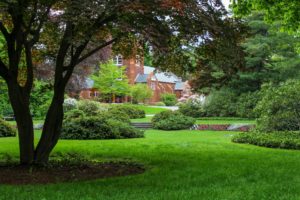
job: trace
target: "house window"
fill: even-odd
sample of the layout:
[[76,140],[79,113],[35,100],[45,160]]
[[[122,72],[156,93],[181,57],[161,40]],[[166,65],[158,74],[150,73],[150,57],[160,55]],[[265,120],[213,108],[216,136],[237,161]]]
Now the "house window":
[[151,86],[150,86],[152,90],[155,90],[156,86],[155,82],[151,82]]
[[124,65],[123,64],[123,59],[121,55],[118,55],[114,57],[114,63],[118,66]]
[[95,98],[96,97],[98,96],[98,92],[96,90],[94,93]]
[[139,55],[136,55],[136,66],[140,66],[141,64],[141,59]]

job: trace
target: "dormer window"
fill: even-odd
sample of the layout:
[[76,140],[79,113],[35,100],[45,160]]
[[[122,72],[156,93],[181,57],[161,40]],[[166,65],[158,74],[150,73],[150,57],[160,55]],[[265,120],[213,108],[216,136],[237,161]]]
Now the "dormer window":
[[140,66],[141,64],[141,57],[138,55],[136,55],[136,63],[135,61],[136,65],[136,66]]
[[118,55],[114,57],[114,63],[118,66],[124,65],[123,64],[123,59],[121,55]]

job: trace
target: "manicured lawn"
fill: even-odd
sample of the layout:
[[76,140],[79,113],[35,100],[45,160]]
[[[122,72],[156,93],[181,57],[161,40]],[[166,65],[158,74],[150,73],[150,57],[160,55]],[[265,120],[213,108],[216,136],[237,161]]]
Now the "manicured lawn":
[[[271,149],[249,145],[231,143],[232,132],[192,131],[176,131],[168,132],[152,130],[147,130],[146,138],[140,139],[93,141],[60,141],[52,156],[62,156],[68,154],[76,154],[98,160],[124,160],[142,163],[146,166],[147,170],[144,174],[132,176],[105,179],[92,181],[30,186],[0,186],[0,199],[51,199],[60,200],[71,199],[90,200],[94,199],[125,200],[162,199],[178,200],[221,199],[233,200],[248,199],[255,200],[268,199],[273,200],[281,199],[292,200],[300,199],[300,151]],[[0,156],[2,160],[9,155],[15,158],[17,154],[17,140],[13,138],[0,139]]]
[[168,110],[165,108],[153,107],[145,105],[134,105],[141,109],[145,111],[146,114],[156,114],[163,111]]

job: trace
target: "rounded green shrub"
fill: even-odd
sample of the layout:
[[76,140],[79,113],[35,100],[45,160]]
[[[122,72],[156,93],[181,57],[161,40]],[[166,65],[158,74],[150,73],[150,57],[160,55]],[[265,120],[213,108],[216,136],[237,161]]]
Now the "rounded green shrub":
[[161,101],[167,106],[172,106],[176,105],[177,101],[177,98],[175,94],[167,93],[163,94],[161,96]]
[[64,120],[70,120],[74,119],[81,118],[85,117],[85,113],[81,110],[77,109],[72,109],[74,110],[70,110],[64,114]]
[[155,105],[158,106],[165,106],[167,105],[163,102],[156,102]]
[[186,116],[179,112],[169,111],[163,111],[163,112],[156,114],[152,119],[152,124],[155,129],[168,130],[179,130],[186,129],[190,128],[194,124],[196,120],[194,118]]
[[79,101],[77,105],[78,109],[84,112],[86,116],[93,116],[98,115],[96,114],[100,111],[101,107],[100,103],[95,101],[89,100],[83,100]]
[[119,112],[126,113],[129,117],[130,119],[145,118],[146,115],[144,110],[142,110],[135,106],[131,105],[113,105],[109,110],[109,112]]
[[241,94],[238,98],[238,100],[236,106],[236,113],[238,117],[247,118],[255,118],[257,117],[255,111],[254,113],[254,109],[261,98],[260,96],[260,92],[258,91],[254,92],[250,92]]
[[0,120],[0,137],[11,137],[16,136],[16,129],[14,128],[8,123],[1,119]]
[[204,113],[203,105],[201,103],[192,101],[187,101],[186,103],[182,103],[179,105],[179,109],[178,111],[186,116],[188,116],[192,117],[197,118],[205,116],[205,111]]
[[296,131],[300,130],[300,81],[290,80],[278,86],[274,86],[268,85],[269,86],[264,86],[261,92],[262,96],[262,100],[258,102],[255,110],[258,116],[257,123],[257,129],[264,132],[281,131]]
[[225,89],[220,90],[211,92],[211,93],[207,98],[204,104],[204,107],[205,115],[211,117],[227,117],[236,116],[236,107],[237,95],[232,90],[223,88]]
[[85,118],[80,118],[64,122],[62,129],[61,136],[62,139],[78,139],[82,140],[93,139],[113,139],[132,138],[136,138],[143,137],[143,131],[142,131],[130,126],[129,124],[117,120],[111,119],[107,119],[103,117],[87,117]]

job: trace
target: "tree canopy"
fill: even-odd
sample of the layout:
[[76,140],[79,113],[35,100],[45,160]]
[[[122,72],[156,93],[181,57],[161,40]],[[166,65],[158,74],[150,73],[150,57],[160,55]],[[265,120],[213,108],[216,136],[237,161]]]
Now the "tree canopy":
[[[17,121],[20,143],[20,160],[22,164],[41,163],[47,163],[50,153],[58,141],[62,125],[64,93],[67,85],[76,67],[82,65],[97,52],[113,44],[122,47],[122,55],[129,55],[137,48],[130,48],[135,42],[141,43],[150,43],[155,60],[153,62],[162,68],[179,73],[193,69],[190,58],[184,52],[186,46],[197,46],[205,44],[215,45],[213,41],[220,42],[227,39],[226,46],[235,46],[239,40],[235,39],[240,32],[240,28],[236,26],[234,20],[230,19],[220,0],[158,0],[146,1],[134,0],[130,1],[126,0],[66,0],[62,1],[54,0],[5,0],[0,2],[0,31],[5,52],[5,58],[0,57],[0,75],[5,81],[8,87],[9,98]],[[34,71],[40,62],[46,63],[54,68],[53,79],[53,97],[46,116],[41,138],[36,146],[34,142],[33,122],[29,105],[34,76]]]

